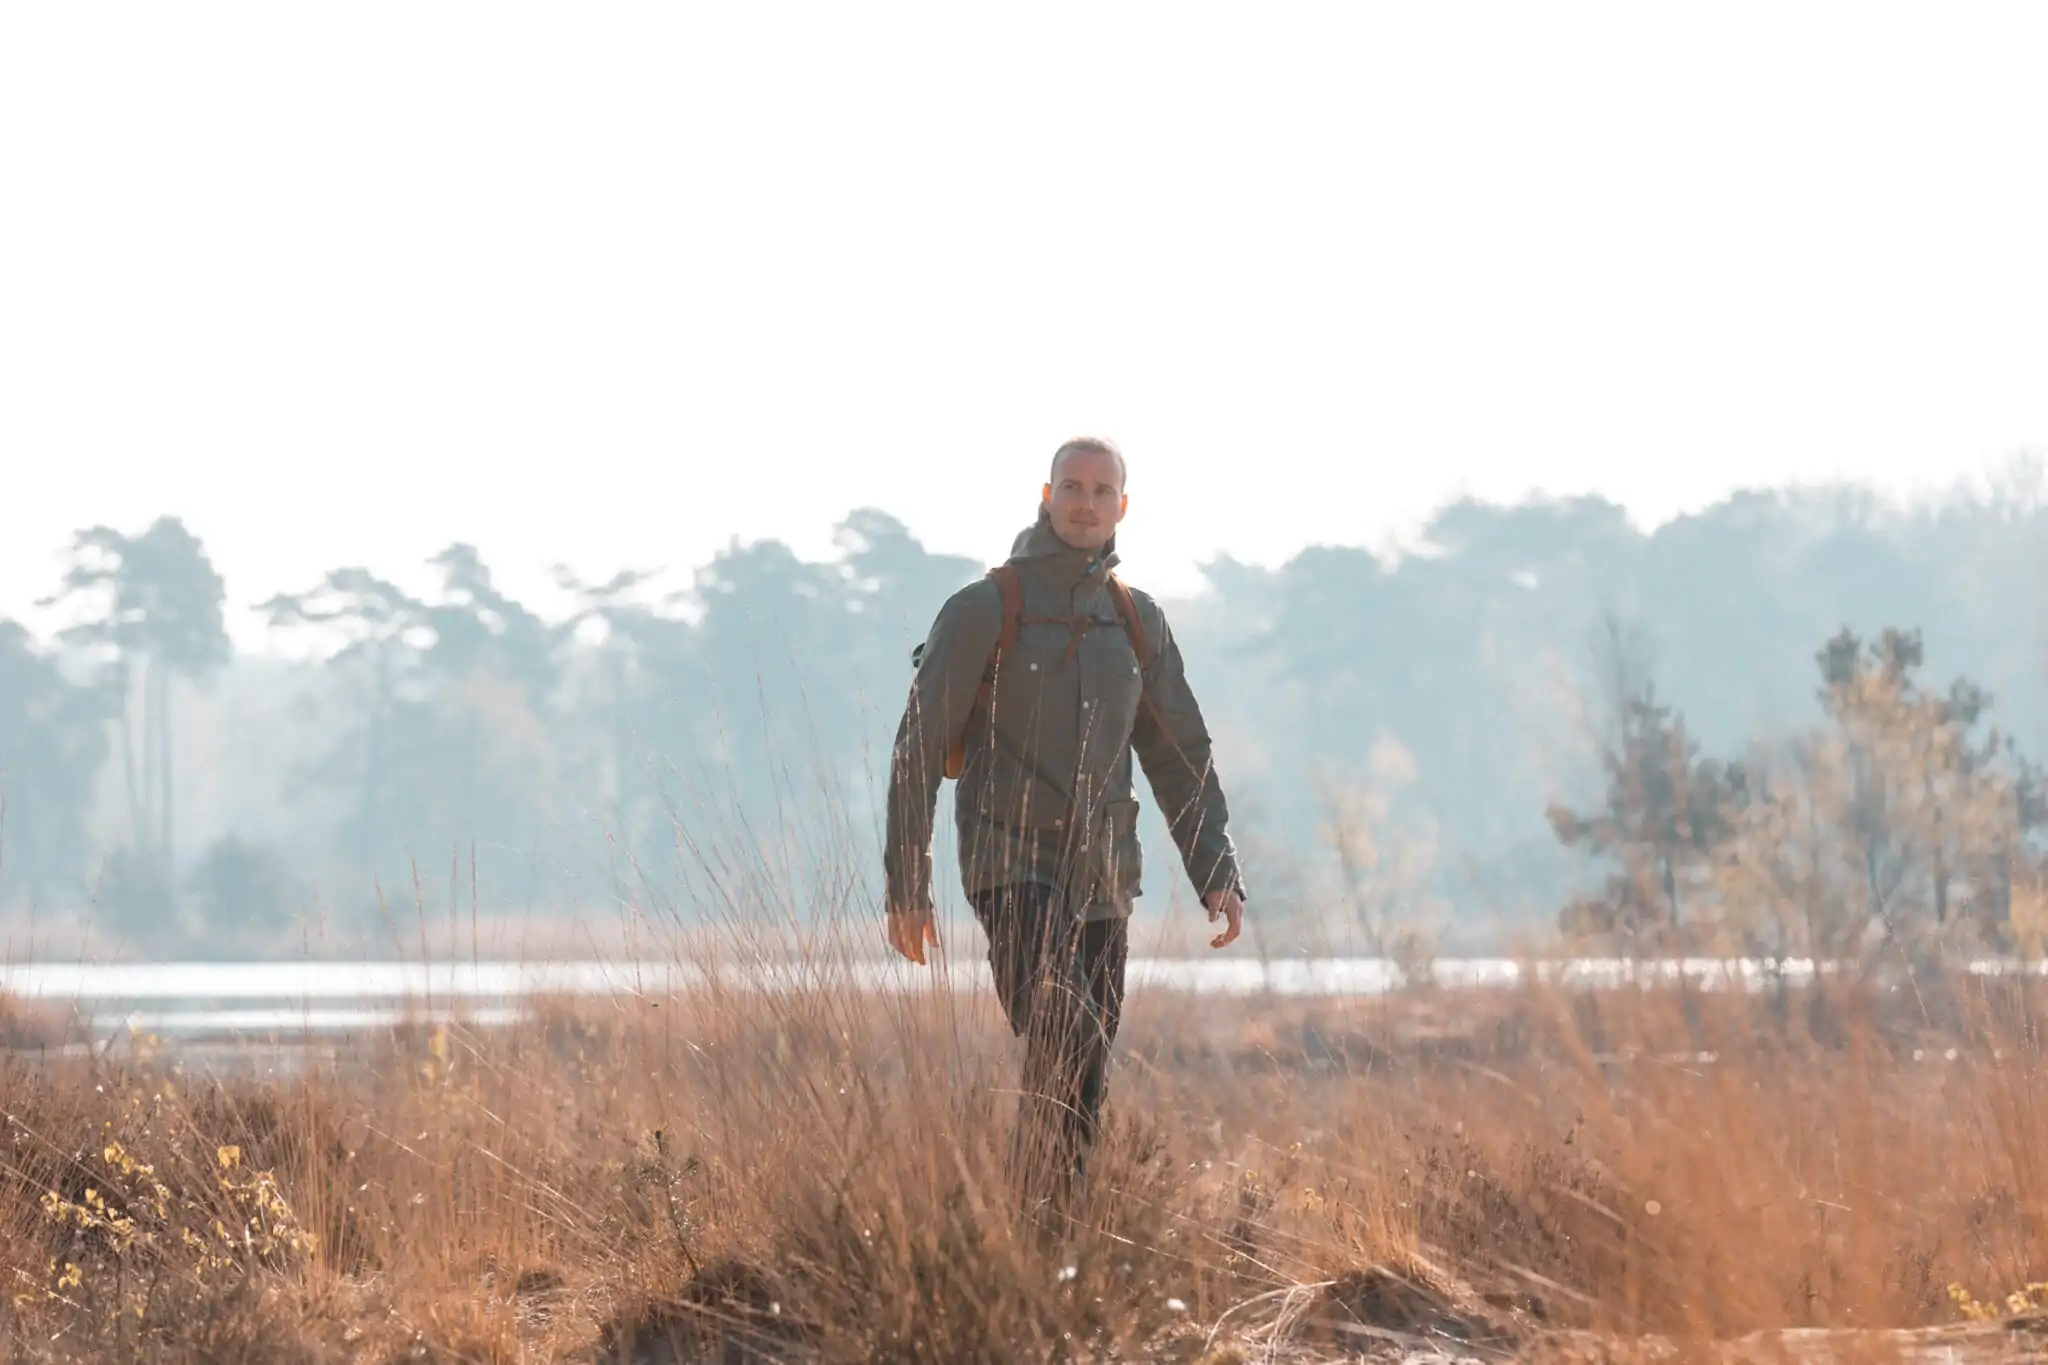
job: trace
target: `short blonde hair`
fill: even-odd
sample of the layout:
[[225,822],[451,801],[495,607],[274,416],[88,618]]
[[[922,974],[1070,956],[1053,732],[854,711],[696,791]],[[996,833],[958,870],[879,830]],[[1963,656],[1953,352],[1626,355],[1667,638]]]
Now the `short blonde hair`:
[[1051,463],[1051,474],[1056,477],[1059,464],[1069,454],[1087,452],[1098,453],[1115,461],[1118,473],[1120,491],[1127,482],[1127,465],[1121,452],[1113,442],[1105,438],[1090,436],[1080,436],[1065,441],[1054,453]]

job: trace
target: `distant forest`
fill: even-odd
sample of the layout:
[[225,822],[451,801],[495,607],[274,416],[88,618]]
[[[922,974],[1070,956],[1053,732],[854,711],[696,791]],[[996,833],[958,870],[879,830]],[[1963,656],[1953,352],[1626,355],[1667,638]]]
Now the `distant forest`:
[[[1473,943],[1507,925],[1796,951],[1959,924],[2007,940],[2028,930],[2043,821],[2031,755],[2048,754],[2040,604],[2048,521],[2040,463],[2018,460],[1982,490],[1900,510],[1855,487],[1747,491],[1644,535],[1602,498],[1447,505],[1398,561],[1348,547],[1312,547],[1274,571],[1216,559],[1200,595],[1166,604],[1212,727],[1244,857],[1266,946],[1379,950]],[[369,567],[345,566],[261,604],[261,620],[304,657],[236,654],[225,631],[227,590],[194,530],[179,520],[80,530],[46,592],[79,624],[52,639],[0,618],[0,925],[91,919],[156,952],[262,953],[297,941],[307,915],[368,927],[425,879],[492,914],[609,915],[634,905],[680,921],[755,913],[794,918],[872,909],[878,888],[880,801],[912,649],[941,601],[987,564],[928,552],[883,510],[847,515],[832,559],[808,562],[775,540],[733,545],[697,569],[686,592],[655,598],[640,575],[574,582],[575,614],[548,620],[506,594],[473,548],[455,543],[430,561],[438,587],[415,597]],[[1149,831],[1144,915],[1186,895],[1143,783]],[[951,890],[950,821],[941,820],[939,888]]]

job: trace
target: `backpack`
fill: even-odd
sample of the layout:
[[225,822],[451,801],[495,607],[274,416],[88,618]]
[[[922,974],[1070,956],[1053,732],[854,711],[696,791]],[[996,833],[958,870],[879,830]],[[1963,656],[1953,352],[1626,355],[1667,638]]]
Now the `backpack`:
[[[1014,645],[1019,626],[1027,621],[1022,614],[1022,584],[1016,566],[1004,563],[988,571],[988,577],[996,582],[1002,596],[1003,614],[1002,629],[980,683],[969,715],[986,710],[990,703],[993,683],[1003,655]],[[1110,571],[1105,582],[1142,668],[1150,648],[1130,589]],[[1029,623],[1058,623],[1070,626],[1069,658],[1077,652],[1083,635],[1094,622],[1090,617],[1033,617]],[[965,745],[964,735],[950,743],[945,759],[945,776],[956,780],[964,769]],[[1150,691],[1143,691],[1140,700],[1151,707]]]

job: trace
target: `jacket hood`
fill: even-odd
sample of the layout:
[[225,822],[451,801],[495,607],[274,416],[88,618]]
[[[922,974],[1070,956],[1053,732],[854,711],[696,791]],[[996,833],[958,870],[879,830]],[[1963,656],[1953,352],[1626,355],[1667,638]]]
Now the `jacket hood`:
[[1009,562],[1032,569],[1062,586],[1072,587],[1099,570],[1105,572],[1119,563],[1114,533],[1098,552],[1075,548],[1060,538],[1052,526],[1048,509],[1041,502],[1034,522],[1018,533],[1013,542]]

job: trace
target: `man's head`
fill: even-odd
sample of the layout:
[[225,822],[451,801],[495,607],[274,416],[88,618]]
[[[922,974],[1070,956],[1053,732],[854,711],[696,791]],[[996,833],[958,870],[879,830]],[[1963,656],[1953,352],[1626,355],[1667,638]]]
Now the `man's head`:
[[1078,549],[1099,550],[1114,534],[1127,509],[1125,462],[1114,444],[1101,438],[1084,437],[1066,441],[1054,454],[1049,478],[1042,495],[1053,529],[1060,539]]

